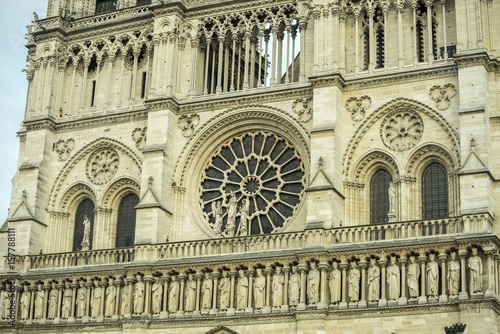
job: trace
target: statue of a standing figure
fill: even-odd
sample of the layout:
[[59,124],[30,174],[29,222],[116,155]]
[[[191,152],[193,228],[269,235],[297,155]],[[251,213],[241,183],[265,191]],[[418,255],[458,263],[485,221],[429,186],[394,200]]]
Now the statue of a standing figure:
[[400,269],[396,262],[396,256],[391,256],[390,260],[390,264],[387,268],[387,274],[388,296],[388,300],[395,300],[399,299],[400,295]]
[[191,312],[195,310],[196,294],[196,281],[194,281],[192,273],[188,273],[188,278],[186,283],[185,302],[185,311],[187,311]]
[[123,316],[128,312],[129,312],[128,307],[129,309],[129,287],[128,285],[124,285],[121,291],[121,298],[120,315]]
[[114,279],[110,277],[108,280],[108,287],[106,288],[105,295],[105,316],[107,317],[111,317],[114,315],[116,302],[116,286],[114,286]]
[[163,287],[161,283],[160,278],[159,276],[154,276],[154,282],[152,286],[152,314],[159,314],[161,311]]
[[264,303],[265,287],[266,280],[264,276],[262,274],[262,268],[257,268],[256,271],[256,275],[253,288],[254,288],[254,295],[255,309],[260,309],[264,307]]
[[168,310],[171,314],[178,311],[179,299],[179,292],[180,288],[179,283],[177,276],[178,275],[172,275],[171,278],[172,280],[169,287],[168,304]]
[[209,271],[204,273],[204,278],[202,288],[202,309],[210,309],[211,307],[213,283],[212,278],[211,280]]
[[291,274],[290,273],[289,284],[289,305],[292,306],[297,306],[300,302],[300,297],[299,299],[300,294],[301,280],[300,274],[297,271],[297,267],[296,265],[292,265]]
[[65,319],[69,318],[71,314],[72,294],[72,288],[70,287],[70,283],[69,281],[65,281],[65,287],[63,292],[62,301],[61,318]]
[[86,303],[87,289],[84,285],[84,281],[80,279],[79,283],[79,287],[77,292],[76,307],[76,317],[79,318],[86,316]]
[[248,221],[249,215],[249,207],[250,201],[245,198],[243,198],[241,202],[240,211],[239,234],[241,236],[247,236],[248,234],[248,227],[249,219]]
[[338,268],[338,262],[333,260],[332,264],[332,268],[330,272],[329,278],[330,298],[330,303],[332,304],[336,304],[340,302],[341,298],[341,272]]
[[432,252],[429,255],[429,261],[427,264],[426,268],[427,278],[426,276],[427,282],[427,295],[436,298],[438,297],[438,293],[439,285],[438,286],[439,278],[439,267],[437,263],[435,261],[435,256]]
[[368,275],[368,280],[367,284],[368,288],[368,301],[378,301],[380,298],[380,268],[377,266],[375,258],[370,258],[369,262]]
[[476,247],[472,247],[472,256],[470,256],[468,260],[468,264],[470,276],[470,294],[477,293],[482,293],[482,262],[481,258],[477,255],[478,251]]
[[44,291],[42,289],[42,284],[38,284],[37,286],[37,290],[35,293],[35,302],[34,319],[40,319],[44,317],[43,312],[44,311],[45,295]]
[[448,273],[447,277],[448,281],[448,290],[450,297],[455,297],[459,294],[460,278],[460,263],[456,258],[456,253],[457,252],[453,251],[450,254],[450,260],[448,264]]
[[31,296],[28,285],[26,283],[23,287],[23,291],[20,298],[20,318],[23,320],[27,320],[29,316],[30,304]]
[[138,274],[136,276],[137,281],[135,285],[133,296],[133,313],[136,314],[142,314],[144,311],[144,299],[145,285],[142,279],[142,275]]
[[227,212],[227,222],[225,232],[226,232],[226,236],[231,237],[233,237],[235,232],[235,226],[237,211],[237,201],[236,197],[233,192],[231,192],[227,206],[228,207]]
[[310,269],[307,278],[307,291],[309,300],[309,304],[313,305],[318,303],[319,301],[319,292],[320,274],[315,261],[311,261],[310,265]]
[[57,317],[58,317],[57,312],[58,294],[57,283],[54,281],[52,281],[51,286],[51,290],[49,294],[48,301],[48,314],[47,318],[49,319],[53,319]]
[[359,300],[359,293],[360,273],[355,260],[350,263],[351,267],[351,268],[349,272],[349,282],[348,293],[349,301],[352,302],[358,302]]
[[219,291],[220,295],[219,300],[220,310],[226,310],[229,306],[229,298],[230,280],[228,276],[228,271],[223,269],[222,274],[222,278],[220,279],[219,286]]
[[248,292],[248,286],[249,284],[248,279],[245,275],[245,271],[243,269],[239,269],[239,274],[237,286],[237,298],[236,302],[238,310],[242,310],[246,308],[247,304]]
[[388,189],[389,205],[389,212],[392,213],[394,212],[395,203],[396,193],[395,188],[392,182],[390,182],[389,185]]
[[283,303],[283,289],[285,280],[284,279],[284,275],[283,275],[281,266],[277,266],[274,273],[272,281],[272,302],[273,307],[280,307]]
[[407,283],[409,290],[409,295],[410,299],[414,299],[418,297],[419,295],[419,285],[420,269],[419,265],[414,261],[416,261],[415,256],[411,255],[409,258],[410,262],[407,269],[408,270],[407,275]]
[[83,239],[81,244],[82,248],[82,251],[88,251],[90,248],[90,229],[91,223],[87,215],[85,215],[83,221],[84,228],[83,235]]
[[92,291],[92,296],[91,301],[92,299],[91,306],[91,316],[92,318],[96,318],[100,315],[100,311],[102,300],[102,289],[99,285],[99,281],[97,279],[95,280],[94,281],[94,287]]
[[222,230],[223,212],[224,214],[223,207],[220,201],[216,201],[218,202],[212,204],[212,211],[215,217],[214,230],[216,237],[219,238],[221,237]]

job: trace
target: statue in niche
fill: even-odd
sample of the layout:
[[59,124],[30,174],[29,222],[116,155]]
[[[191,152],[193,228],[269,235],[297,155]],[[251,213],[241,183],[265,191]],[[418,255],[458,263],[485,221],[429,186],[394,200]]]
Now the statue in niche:
[[34,319],[39,319],[44,318],[44,312],[45,294],[42,288],[42,284],[38,284],[37,286],[37,290],[35,293],[35,302]]
[[235,195],[234,192],[231,192],[227,206],[227,217],[226,232],[226,236],[230,237],[234,237],[235,226],[237,211],[237,200]]
[[116,286],[114,286],[114,279],[110,277],[108,280],[108,287],[106,288],[105,295],[105,316],[107,317],[111,317],[114,315],[116,302],[116,294],[117,296]]
[[162,297],[163,291],[163,287],[160,281],[160,277],[158,276],[154,276],[154,281],[152,285],[152,313],[155,314],[159,314],[161,311]]
[[77,318],[85,317],[86,313],[86,303],[87,289],[84,285],[84,281],[80,279],[79,283],[79,287],[77,292],[76,307],[76,314]]
[[390,182],[389,185],[388,189],[389,205],[389,212],[392,213],[394,212],[395,203],[396,193],[395,188],[392,182]]
[[391,256],[390,260],[390,264],[387,268],[387,274],[388,296],[388,300],[395,300],[399,299],[400,295],[400,271],[399,267],[396,263],[397,258],[395,256]]
[[94,283],[94,287],[92,292],[92,296],[91,301],[92,299],[91,308],[91,317],[93,318],[97,318],[100,314],[100,309],[102,301],[102,289],[99,285],[99,281],[97,279],[92,283]]
[[439,267],[437,263],[435,261],[435,254],[431,253],[429,255],[429,262],[427,262],[426,270],[427,288],[427,295],[430,296],[436,297],[437,299],[439,286],[438,287],[439,277]]
[[28,285],[25,284],[23,287],[23,291],[20,298],[20,318],[24,320],[28,319],[29,315],[30,305],[30,292],[28,289]]
[[257,268],[256,271],[256,276],[254,282],[254,298],[255,308],[257,309],[261,309],[264,305],[265,286],[266,280],[264,276],[262,274],[262,268]]
[[69,318],[71,314],[72,298],[72,288],[70,287],[70,283],[69,281],[65,281],[65,287],[63,292],[62,301],[61,318],[65,319]]
[[447,277],[448,281],[448,290],[450,297],[454,297],[458,295],[459,294],[460,280],[460,262],[456,259],[456,255],[457,255],[455,251],[450,252],[450,260],[448,264],[448,273]]
[[300,297],[301,279],[300,275],[297,271],[297,267],[296,265],[292,265],[291,274],[290,273],[289,284],[289,302],[290,306],[297,306],[300,302]]
[[359,300],[359,292],[360,274],[356,261],[352,261],[350,264],[351,268],[349,272],[349,282],[348,293],[349,301],[352,302],[358,302]]
[[209,271],[204,273],[204,278],[202,288],[202,309],[210,309],[211,307],[212,296],[213,282],[211,278],[210,279],[210,275]]
[[179,297],[179,283],[177,275],[172,275],[171,278],[171,282],[169,287],[168,304],[168,310],[171,314],[178,311]]
[[133,296],[134,300],[133,301],[133,313],[136,314],[142,314],[144,311],[144,299],[145,285],[142,279],[142,275],[138,274],[136,276],[137,281],[135,285]]
[[123,316],[128,312],[129,302],[129,286],[125,285],[122,289],[121,294],[121,302],[120,315]]
[[280,307],[283,303],[283,295],[284,281],[285,283],[284,277],[281,266],[276,266],[275,272],[273,276],[272,285],[272,297],[273,307]]
[[238,310],[242,310],[246,308],[247,304],[248,292],[248,286],[249,284],[248,279],[245,275],[245,271],[241,268],[238,273],[239,277],[238,276],[237,291],[237,298],[236,302]]
[[87,215],[85,215],[82,223],[84,226],[83,239],[81,244],[82,248],[82,251],[88,251],[90,246],[90,229],[91,223]]
[[10,315],[10,299],[11,301],[9,294],[10,294],[10,290],[11,284],[7,282],[6,281],[5,290],[3,294],[2,307],[2,319],[9,319]]
[[332,264],[332,268],[330,272],[329,278],[330,300],[331,304],[336,304],[340,302],[341,298],[341,272],[338,268],[338,262],[333,260]]
[[222,273],[222,277],[219,283],[219,296],[220,294],[219,300],[220,310],[226,310],[229,306],[229,294],[230,280],[228,276],[228,271],[223,269]]
[[472,247],[472,254],[467,261],[469,270],[470,278],[470,293],[482,293],[482,260],[478,255],[478,251],[476,247]]
[[220,201],[216,201],[218,202],[212,204],[212,213],[213,211],[215,217],[214,230],[216,237],[219,238],[222,236],[222,231],[223,211],[223,207]]
[[410,299],[414,298],[413,299],[418,297],[419,293],[419,285],[420,269],[419,264],[415,262],[416,260],[415,256],[411,255],[409,258],[410,263],[409,264],[407,270],[408,270],[407,275],[407,283],[409,290],[409,295]]
[[51,290],[49,294],[48,301],[48,319],[53,319],[57,317],[58,295],[59,291],[58,293],[56,282],[53,281],[51,284]]
[[196,289],[197,285],[195,280],[194,282],[193,274],[189,272],[188,277],[186,284],[186,290],[185,294],[186,298],[185,305],[185,311],[194,311],[195,309],[196,295]]
[[317,304],[319,300],[319,292],[320,274],[315,261],[311,261],[310,264],[310,269],[307,278],[307,289],[309,301],[309,304]]
[[242,236],[246,236],[248,235],[249,211],[249,207],[250,201],[245,198],[243,198],[241,202],[240,211],[239,235]]
[[380,268],[377,266],[375,258],[370,258],[369,262],[368,273],[368,280],[367,284],[368,290],[368,301],[378,301],[380,298]]

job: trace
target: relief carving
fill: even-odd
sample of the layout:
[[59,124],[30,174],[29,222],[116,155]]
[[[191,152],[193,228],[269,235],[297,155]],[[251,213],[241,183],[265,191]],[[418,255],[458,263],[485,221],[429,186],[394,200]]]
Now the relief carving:
[[92,154],[88,159],[86,168],[87,176],[93,183],[99,185],[107,183],[113,178],[118,170],[119,166],[119,156],[117,152],[113,149],[109,148],[103,148]]
[[370,107],[372,102],[370,96],[364,95],[360,97],[352,97],[347,100],[345,105],[346,109],[351,113],[351,117],[353,121],[360,121],[364,119],[366,112]]
[[381,125],[380,134],[383,143],[389,148],[396,151],[403,151],[408,150],[415,146],[418,143],[422,136],[424,128],[422,119],[417,113],[409,109],[401,108],[386,116]]
[[143,127],[145,128],[135,128],[132,132],[131,137],[135,144],[138,149],[141,150],[145,147],[147,135],[147,127]]
[[302,98],[300,99],[296,99],[292,104],[292,108],[293,112],[297,115],[297,119],[302,123],[306,123],[312,119],[313,113],[312,102],[312,98]]
[[198,125],[200,121],[200,118],[198,114],[191,114],[189,115],[181,115],[178,120],[178,126],[181,130],[182,135],[187,138],[188,138],[192,136],[194,132],[194,130]]
[[448,109],[451,103],[451,99],[456,95],[457,91],[454,85],[450,83],[448,83],[442,86],[436,85],[430,88],[429,95],[430,99],[436,102],[436,107],[440,110],[444,110]]
[[66,140],[61,139],[57,141],[54,145],[54,149],[58,155],[58,160],[62,162],[62,161],[66,161],[69,157],[70,156],[70,152],[74,149],[75,143],[74,139],[70,138]]

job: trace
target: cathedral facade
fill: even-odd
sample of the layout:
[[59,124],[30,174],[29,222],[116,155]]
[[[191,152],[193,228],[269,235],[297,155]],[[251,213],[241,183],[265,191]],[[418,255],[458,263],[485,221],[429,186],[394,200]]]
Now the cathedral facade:
[[495,211],[500,208],[500,164],[499,59],[500,2],[486,0],[48,0],[47,18],[35,17],[27,35],[27,96],[24,120],[19,131],[20,146],[18,170],[14,177],[9,216],[1,230],[0,333],[96,332],[117,333],[463,333],[499,333],[500,321],[500,240]]

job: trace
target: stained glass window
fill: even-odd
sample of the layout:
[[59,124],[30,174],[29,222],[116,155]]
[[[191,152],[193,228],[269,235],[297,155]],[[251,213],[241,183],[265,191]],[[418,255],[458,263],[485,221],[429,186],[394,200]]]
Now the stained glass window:
[[371,181],[370,188],[370,224],[382,224],[387,223],[390,204],[389,203],[389,196],[388,192],[389,186],[392,181],[391,175],[385,170],[381,169],[375,173]]
[[443,218],[448,216],[448,190],[447,173],[444,167],[438,163],[431,163],[424,171],[422,178],[422,213],[423,219]]
[[134,194],[130,194],[123,198],[119,205],[118,214],[118,218],[116,240],[116,247],[126,247],[130,246],[134,244],[135,235],[136,217],[136,213],[135,206],[139,203],[139,198]]

